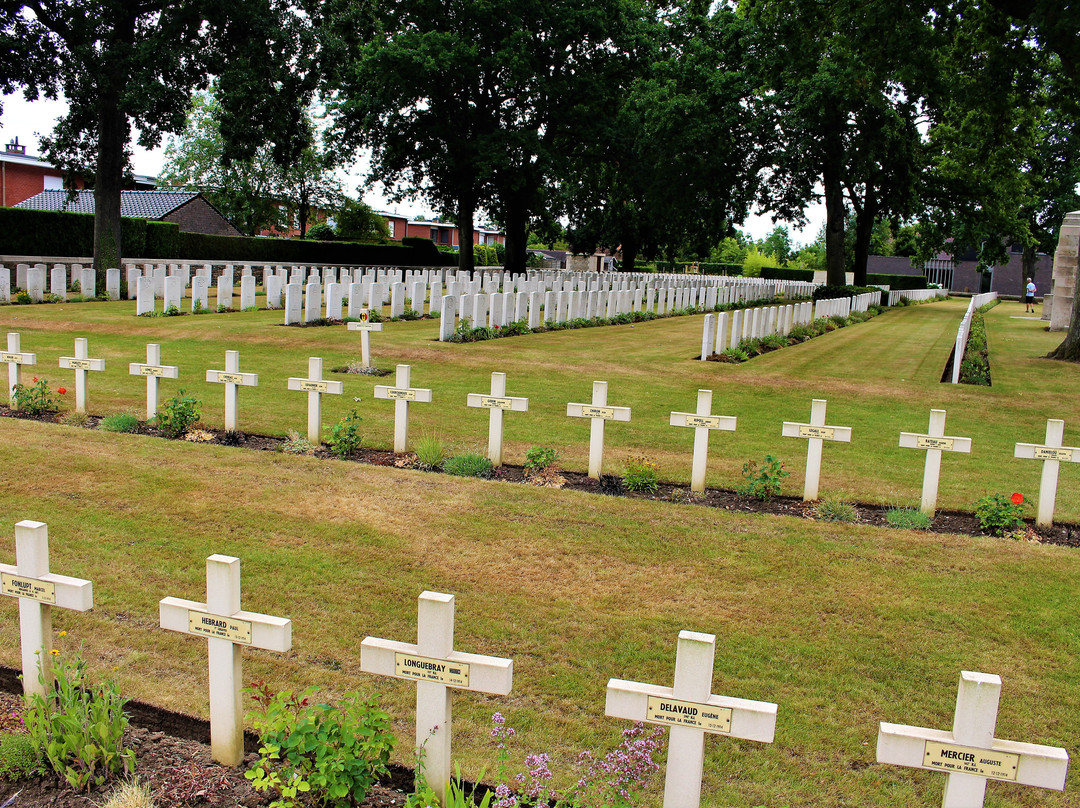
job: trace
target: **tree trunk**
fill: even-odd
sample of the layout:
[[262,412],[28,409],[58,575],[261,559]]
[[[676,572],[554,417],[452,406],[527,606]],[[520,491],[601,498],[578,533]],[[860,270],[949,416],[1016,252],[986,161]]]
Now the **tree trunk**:
[[459,236],[459,249],[458,270],[471,273],[475,267],[474,253],[473,249],[475,201],[471,196],[463,196],[458,199],[457,224]]
[[504,269],[513,276],[526,274],[527,268],[527,212],[516,196],[507,199],[505,203],[506,224],[506,246],[504,262]]
[[867,286],[867,271],[868,257],[874,224],[877,216],[877,204],[873,197],[868,194],[856,216],[856,233],[854,249],[853,278],[854,285],[863,287]]
[[302,191],[300,196],[298,209],[300,237],[305,239],[308,226],[308,220],[311,208],[310,203],[310,198],[307,192]]
[[98,290],[82,290],[82,294],[89,297],[104,289],[106,269],[120,267],[122,255],[121,230],[121,197],[123,170],[125,163],[124,147],[129,135],[126,123],[126,117],[119,107],[119,89],[108,85],[99,97],[98,112],[98,155],[95,178],[94,267],[96,271]]
[[636,238],[624,236],[622,240],[621,249],[622,258],[620,270],[630,272],[634,271],[634,267],[639,250],[639,245]]
[[824,145],[823,185],[825,190],[826,222],[826,259],[827,283],[831,285],[845,285],[844,245],[845,239],[845,208],[841,175],[842,153],[843,148],[839,138],[840,122],[836,133],[827,138]]

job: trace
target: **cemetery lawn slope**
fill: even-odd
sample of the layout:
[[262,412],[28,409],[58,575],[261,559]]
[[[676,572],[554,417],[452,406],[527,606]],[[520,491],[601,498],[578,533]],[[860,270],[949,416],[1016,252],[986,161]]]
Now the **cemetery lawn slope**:
[[[415,642],[417,595],[428,589],[457,595],[456,649],[514,658],[514,688],[510,697],[455,696],[455,756],[467,778],[494,771],[488,717],[500,710],[519,731],[513,747],[515,765],[527,753],[551,751],[564,778],[581,748],[611,749],[626,723],[603,717],[605,684],[612,677],[671,685],[677,634],[682,628],[718,635],[713,692],[779,703],[775,744],[708,738],[703,806],[913,807],[941,802],[942,776],[874,763],[878,721],[949,729],[961,669],[997,673],[1004,681],[997,737],[1080,749],[1080,692],[1076,687],[1080,553],[1066,548],[736,514],[668,503],[614,498],[111,434],[4,418],[0,455],[5,472],[0,508],[9,517],[4,561],[13,560],[12,523],[23,518],[48,522],[52,570],[94,581],[95,609],[83,615],[56,609],[53,620],[62,648],[82,647],[96,675],[115,675],[124,695],[206,716],[206,642],[157,628],[160,597],[204,598],[206,556],[217,552],[242,558],[243,608],[293,619],[294,650],[286,655],[245,649],[245,678],[295,690],[315,683],[332,697],[349,690],[381,693],[400,740],[395,759],[409,764],[414,686],[359,671],[359,643],[366,635]],[[991,783],[988,806],[1073,806],[1080,775],[1071,773],[1065,795]],[[0,623],[0,662],[18,666],[16,604],[5,599],[7,618]]]

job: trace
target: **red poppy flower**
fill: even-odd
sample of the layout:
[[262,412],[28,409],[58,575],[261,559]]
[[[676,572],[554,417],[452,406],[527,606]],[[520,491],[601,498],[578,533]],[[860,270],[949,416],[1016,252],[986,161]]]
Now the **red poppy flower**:
[[60,395],[66,394],[66,388],[62,387],[59,387],[57,391]]
[[34,376],[32,380],[35,383],[39,382],[38,381],[38,377]]
[[1024,499],[1022,493],[1012,493],[1011,500],[1014,504],[1019,505],[1023,503]]

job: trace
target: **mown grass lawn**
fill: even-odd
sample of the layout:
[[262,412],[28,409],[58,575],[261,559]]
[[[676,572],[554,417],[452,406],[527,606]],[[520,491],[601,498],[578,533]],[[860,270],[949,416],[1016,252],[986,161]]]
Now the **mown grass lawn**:
[[[245,652],[245,675],[284,687],[381,693],[401,738],[395,758],[410,763],[412,686],[359,672],[359,641],[367,635],[414,640],[417,595],[427,588],[457,595],[457,648],[515,659],[515,692],[506,699],[465,694],[455,698],[455,754],[469,777],[492,765],[487,718],[500,709],[519,730],[518,752],[551,751],[568,761],[581,747],[613,747],[624,723],[603,717],[604,685],[612,677],[670,684],[679,629],[711,632],[719,638],[713,692],[778,702],[777,742],[769,746],[718,738],[708,740],[704,805],[918,806],[941,802],[942,776],[874,764],[877,721],[950,728],[960,669],[998,673],[1004,681],[997,737],[1080,749],[1080,692],[1076,687],[1080,553],[1066,548],[735,514],[669,503],[622,499],[105,433],[2,419],[0,505],[9,523],[31,518],[49,523],[53,570],[94,580],[95,610],[83,616],[56,611],[54,621],[104,675],[114,668],[124,694],[206,716],[205,643],[157,629],[157,601],[166,595],[203,599],[206,555],[217,552],[242,557],[244,607],[294,619],[293,653]],[[830,422],[854,427],[853,444],[826,446],[823,490],[866,500],[917,502],[922,454],[895,449],[898,431],[924,429],[931,405],[949,410],[948,433],[974,437],[973,455],[945,457],[942,502],[966,507],[985,491],[1037,490],[1038,463],[1012,459],[1012,442],[1041,440],[1046,416],[1066,418],[1066,443],[1074,443],[1077,368],[1036,359],[1058,341],[1002,304],[987,315],[994,388],[958,388],[937,384],[964,303],[952,302],[905,309],[735,367],[690,361],[700,337],[701,317],[458,346],[433,343],[434,322],[391,324],[373,340],[379,364],[412,363],[414,384],[435,389],[435,404],[414,406],[414,432],[433,430],[452,442],[478,446],[486,436],[486,414],[464,408],[465,393],[485,391],[491,370],[508,372],[510,394],[530,396],[530,412],[506,416],[512,462],[533,444],[558,446],[569,467],[584,468],[588,426],[565,417],[565,402],[587,400],[593,378],[610,381],[610,403],[634,407],[633,422],[608,428],[611,470],[628,454],[650,454],[669,478],[688,479],[691,435],[666,426],[670,409],[691,410],[699,386],[716,390],[716,413],[739,415],[739,432],[714,435],[710,483],[732,486],[744,461],[771,452],[800,467],[803,444],[779,438],[780,420],[805,420],[812,396],[829,398]],[[51,380],[72,384],[54,365],[76,336],[90,336],[91,356],[106,356],[109,370],[91,377],[91,412],[141,408],[144,381],[126,375],[128,361],[142,361],[146,341],[162,342],[163,361],[181,366],[181,384],[205,400],[204,420],[221,424],[222,393],[199,381],[207,368],[221,368],[227,347],[241,350],[241,368],[260,373],[260,388],[241,391],[241,428],[271,433],[304,427],[306,396],[285,391],[285,377],[304,374],[309,354],[343,365],[359,348],[344,328],[285,329],[267,312],[137,321],[124,303],[0,308],[6,330],[19,330]],[[349,377],[344,401],[327,402],[328,423],[355,405],[364,417],[370,444],[390,445],[392,406],[371,399],[372,379]],[[1075,806],[1076,775],[1063,796],[995,782],[987,806]],[[18,665],[16,608],[9,600],[0,628],[0,661]],[[1080,510],[1074,469],[1063,468],[1058,512],[1075,521]],[[792,474],[784,488],[801,492],[801,474]]]

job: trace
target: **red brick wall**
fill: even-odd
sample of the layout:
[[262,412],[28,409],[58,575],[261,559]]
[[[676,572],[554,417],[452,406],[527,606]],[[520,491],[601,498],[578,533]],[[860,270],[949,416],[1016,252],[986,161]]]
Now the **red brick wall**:
[[[13,206],[39,193],[44,190],[44,176],[62,177],[62,172],[49,168],[10,162],[0,162],[0,205],[9,207]],[[82,183],[78,182],[78,187],[82,187]]]
[[234,227],[216,210],[204,200],[197,197],[164,217],[164,221],[177,223],[182,231],[192,232],[216,235],[237,236],[243,235]]

